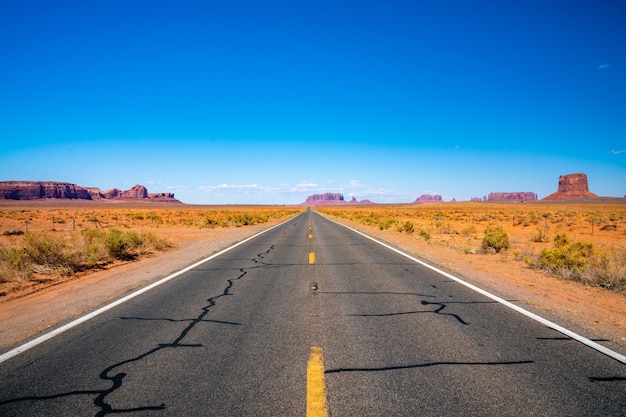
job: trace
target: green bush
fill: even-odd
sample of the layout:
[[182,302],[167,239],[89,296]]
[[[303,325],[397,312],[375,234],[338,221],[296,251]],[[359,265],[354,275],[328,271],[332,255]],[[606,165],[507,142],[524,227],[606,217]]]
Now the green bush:
[[425,241],[429,242],[431,238],[430,232],[424,229],[420,229],[419,234]]
[[487,228],[482,243],[482,248],[485,250],[493,249],[497,252],[508,249],[510,246],[510,244],[508,236],[501,226],[496,226]]

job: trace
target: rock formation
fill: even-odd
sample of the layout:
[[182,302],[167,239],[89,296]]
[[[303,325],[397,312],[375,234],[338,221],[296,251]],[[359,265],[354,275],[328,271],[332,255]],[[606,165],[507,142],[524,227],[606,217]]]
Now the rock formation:
[[49,182],[31,182],[7,181],[5,182],[0,182],[0,199],[22,200],[26,200],[46,198],[73,199],[90,199],[89,192],[84,188],[71,183]]
[[559,177],[558,191],[542,199],[544,200],[564,200],[586,198],[598,198],[599,196],[589,191],[588,186],[588,180],[586,174],[582,173],[577,173],[573,174],[563,175]]
[[143,201],[180,203],[180,201],[174,198],[174,193],[148,193],[147,189],[141,185],[137,185],[126,191],[122,191],[115,188],[104,192],[97,188],[89,187],[81,187],[75,184],[59,182],[6,181],[0,183],[0,199],[11,200],[33,200],[53,198],[55,199],[106,200]]
[[323,205],[342,204],[346,203],[342,194],[332,193],[327,193],[323,194],[316,194],[308,196],[306,200],[302,205]]
[[324,194],[315,194],[307,197],[306,201],[301,205],[308,206],[337,205],[365,204],[375,204],[368,200],[357,201],[354,196],[350,201],[345,201],[344,196],[338,193],[326,193]]
[[532,192],[491,192],[487,197],[487,201],[525,201],[538,200],[537,194]]
[[412,203],[432,203],[443,202],[442,197],[439,195],[433,195],[423,194]]

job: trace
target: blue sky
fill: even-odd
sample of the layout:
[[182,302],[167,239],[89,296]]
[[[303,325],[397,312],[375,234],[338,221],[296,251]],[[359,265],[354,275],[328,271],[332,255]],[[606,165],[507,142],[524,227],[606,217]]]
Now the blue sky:
[[557,190],[559,175],[582,172],[588,174],[590,191],[605,197],[626,195],[626,10],[622,1],[440,1],[149,1],[31,1],[0,2],[0,180],[62,181],[90,187],[127,189],[141,183],[152,192],[173,192],[183,202],[193,204],[297,204],[313,193],[334,192],[382,203],[411,202],[422,194],[436,194],[461,201],[499,191],[533,191],[542,198]]

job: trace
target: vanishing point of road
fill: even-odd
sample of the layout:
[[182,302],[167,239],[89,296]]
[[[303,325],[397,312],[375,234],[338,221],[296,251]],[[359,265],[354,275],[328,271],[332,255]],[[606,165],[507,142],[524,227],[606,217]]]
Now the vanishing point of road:
[[196,265],[150,289],[20,353],[5,358],[0,365],[0,416],[307,416],[626,416],[626,366],[622,361],[597,350],[451,278],[311,211],[307,211]]

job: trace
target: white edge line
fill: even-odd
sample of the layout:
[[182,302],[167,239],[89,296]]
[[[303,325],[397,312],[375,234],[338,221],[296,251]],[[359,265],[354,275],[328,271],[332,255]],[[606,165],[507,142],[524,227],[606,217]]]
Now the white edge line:
[[232,245],[214,254],[191,265],[136,291],[113,302],[83,316],[60,327],[38,337],[20,346],[0,355],[0,363],[1,363],[42,343],[105,312],[150,290],[199,266],[204,263],[213,259],[257,237],[298,217],[298,215],[264,230],[254,235]]
[[403,252],[372,237],[355,229],[324,216],[323,217],[377,243],[417,263],[426,267],[471,289],[518,312],[540,323],[596,350],[626,365],[626,356],[623,355],[595,342],[576,333],[529,311],[517,305],[503,299],[461,279],[454,276],[429,264]]

